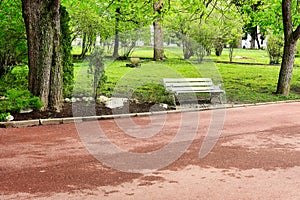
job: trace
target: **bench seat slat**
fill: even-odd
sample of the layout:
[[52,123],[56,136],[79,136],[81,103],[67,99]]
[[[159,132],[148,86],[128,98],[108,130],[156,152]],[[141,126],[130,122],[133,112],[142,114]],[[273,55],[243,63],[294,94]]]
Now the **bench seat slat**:
[[176,94],[183,93],[224,93],[224,91],[222,90],[197,90],[199,91],[195,90],[178,90],[176,91],[172,91],[176,93]]
[[200,90],[207,91],[214,90],[214,88],[212,87],[176,87],[174,88],[169,88],[173,91],[202,91]]
[[208,81],[212,82],[211,78],[164,78],[163,81],[164,83],[173,82],[203,82]]
[[193,82],[189,83],[185,82],[186,83],[181,82],[183,83],[165,83],[165,86],[168,87],[184,87],[188,86],[186,87],[193,86],[213,86],[213,83],[211,82]]

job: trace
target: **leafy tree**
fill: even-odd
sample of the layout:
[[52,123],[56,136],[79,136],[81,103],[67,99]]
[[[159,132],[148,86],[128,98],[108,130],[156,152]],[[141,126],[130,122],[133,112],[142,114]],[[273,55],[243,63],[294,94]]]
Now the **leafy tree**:
[[286,0],[282,0],[282,13],[284,32],[284,39],[285,39],[283,56],[280,73],[276,93],[281,94],[288,96],[290,91],[290,82],[292,77],[292,73],[294,64],[295,53],[297,42],[300,36],[300,20],[299,15],[300,17],[299,1]]
[[[193,28],[197,28],[201,23],[201,21],[207,19],[208,17],[215,8],[214,6],[210,7],[210,5],[216,5],[218,1],[214,0],[198,0],[196,1],[187,0],[183,1],[177,1],[171,2],[170,6],[170,10],[165,18],[165,23],[167,28],[173,30],[176,36],[176,37],[180,39],[183,47],[183,51],[184,59],[188,59],[194,55],[194,43],[191,37]],[[200,37],[202,35],[197,35]]]
[[27,51],[26,40],[26,33],[21,10],[21,1],[2,0],[0,3],[0,35],[0,77],[13,68],[7,66],[13,66],[22,62],[26,60]]
[[111,35],[112,30],[111,26],[108,26],[109,22],[106,21],[101,15],[101,4],[99,4],[97,0],[73,1],[69,0],[63,0],[62,4],[66,7],[71,19],[70,24],[70,28],[72,32],[73,37],[72,38],[72,42],[76,38],[81,37],[82,41],[81,45],[82,47],[81,53],[79,57],[84,58],[88,52],[90,52],[95,44],[97,36],[99,36],[102,38],[106,38]]
[[261,48],[258,36],[258,29],[262,29],[259,31],[264,32],[264,31],[261,26],[258,25],[261,25],[257,23],[257,14],[256,14],[259,10],[264,4],[264,1],[260,0],[231,0],[231,4],[235,5],[236,6],[238,11],[243,17],[244,23],[245,23],[243,27],[244,33],[249,34],[250,34],[251,38],[251,43],[250,41],[251,47],[249,48],[254,49],[255,47],[255,42],[258,46],[258,50],[259,49]]
[[257,18],[262,25],[266,27],[275,34],[284,34],[284,47],[282,59],[280,72],[278,81],[276,93],[288,96],[290,92],[290,82],[292,78],[292,74],[294,65],[294,61],[297,42],[300,36],[300,17],[299,0],[272,0],[264,2],[264,7],[261,8],[261,12],[259,12]]

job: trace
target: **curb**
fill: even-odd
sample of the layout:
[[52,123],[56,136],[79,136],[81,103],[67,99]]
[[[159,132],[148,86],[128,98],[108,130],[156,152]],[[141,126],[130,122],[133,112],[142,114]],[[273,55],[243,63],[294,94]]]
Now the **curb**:
[[0,128],[21,128],[37,126],[50,125],[68,124],[80,122],[94,121],[99,120],[104,120],[120,118],[139,117],[155,115],[170,114],[185,112],[205,111],[210,110],[222,109],[243,108],[256,106],[260,106],[276,104],[293,103],[300,102],[300,100],[286,100],[288,101],[267,102],[251,104],[228,104],[216,106],[217,105],[212,105],[204,107],[198,108],[186,108],[175,110],[160,111],[156,112],[133,113],[126,114],[108,115],[81,117],[58,118],[46,119],[29,120],[23,121],[0,122]]

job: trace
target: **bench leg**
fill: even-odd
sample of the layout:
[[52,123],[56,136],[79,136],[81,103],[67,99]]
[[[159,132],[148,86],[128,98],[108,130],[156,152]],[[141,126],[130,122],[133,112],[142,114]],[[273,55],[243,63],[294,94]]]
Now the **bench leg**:
[[222,98],[221,94],[222,96],[222,93],[211,93],[210,96],[210,102],[213,103],[213,99],[218,98],[220,104],[223,104]]

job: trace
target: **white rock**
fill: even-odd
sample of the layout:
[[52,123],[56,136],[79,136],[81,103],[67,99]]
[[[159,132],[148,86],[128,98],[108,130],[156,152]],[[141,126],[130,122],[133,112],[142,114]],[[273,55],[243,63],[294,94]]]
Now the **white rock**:
[[128,100],[127,98],[118,98],[115,97],[111,98],[105,103],[107,107],[112,109],[115,108],[123,107],[125,102],[129,101]]
[[75,103],[76,102],[76,98],[72,97],[71,100],[72,103]]
[[63,100],[67,103],[70,103],[71,101],[71,99],[67,98],[66,98]]
[[160,106],[164,108],[164,109],[168,109],[168,104],[161,103]]
[[7,116],[6,119],[7,121],[11,121],[14,120],[14,117],[11,115]]
[[98,102],[103,103],[107,102],[109,99],[108,97],[102,95],[98,97],[97,100]]
[[29,113],[33,111],[33,109],[29,108],[23,108],[25,109],[21,109],[19,113]]

